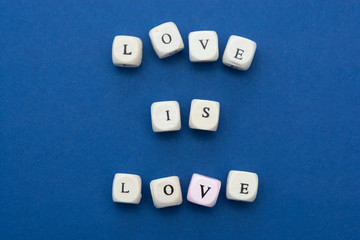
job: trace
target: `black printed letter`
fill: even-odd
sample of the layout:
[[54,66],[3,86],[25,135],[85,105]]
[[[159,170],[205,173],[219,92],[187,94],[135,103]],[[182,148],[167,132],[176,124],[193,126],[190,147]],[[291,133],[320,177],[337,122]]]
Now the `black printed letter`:
[[124,44],[124,53],[122,54],[126,55],[130,55],[133,53],[131,52],[128,53],[127,50],[127,44]]
[[206,111],[210,111],[210,108],[206,107],[204,107],[203,110],[206,115],[202,114],[202,117],[207,118],[209,117],[209,112]]
[[166,110],[167,116],[167,121],[169,121],[170,120],[169,111],[170,110]]
[[[174,190],[172,186],[170,185],[165,185],[163,191],[164,189],[164,193],[167,195],[169,195],[173,194]],[[167,189],[166,191],[167,187],[170,187],[170,193],[168,193]]]
[[[236,54],[234,58],[241,60],[242,60],[242,55],[244,52],[244,50],[237,48],[237,50]],[[238,57],[239,56],[241,57]]]
[[205,49],[208,43],[209,39],[206,39],[206,43],[204,45],[203,40],[202,38],[201,40],[199,40],[203,48]]
[[203,199],[204,197],[211,188],[212,187],[207,187],[209,188],[205,191],[207,192],[204,192],[204,185],[201,185],[200,183],[201,189],[201,194]]
[[[172,40],[170,35],[166,33],[166,34],[163,35],[162,38],[163,43],[168,44],[172,41],[170,40]],[[168,36],[168,41],[166,42],[164,37],[167,36]]]
[[121,193],[129,193],[129,190],[125,191],[124,192],[124,187],[125,183],[122,183],[122,189]]
[[[248,194],[248,190],[247,192],[249,184],[243,183],[241,183],[241,189],[240,193],[244,194]],[[244,192],[245,189],[246,192]]]

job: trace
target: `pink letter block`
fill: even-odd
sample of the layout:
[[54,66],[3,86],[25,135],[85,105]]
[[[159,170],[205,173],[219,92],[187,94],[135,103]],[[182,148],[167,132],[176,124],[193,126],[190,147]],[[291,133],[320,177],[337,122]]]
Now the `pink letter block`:
[[216,204],[219,193],[221,187],[221,183],[219,180],[198,174],[194,173],[192,176],[188,190],[187,199],[189,201],[193,203],[209,207],[212,207]]

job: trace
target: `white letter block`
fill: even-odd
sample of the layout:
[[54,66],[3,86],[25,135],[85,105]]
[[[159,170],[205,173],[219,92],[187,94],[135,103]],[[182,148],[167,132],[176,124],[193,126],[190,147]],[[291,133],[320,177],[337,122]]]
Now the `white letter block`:
[[173,177],[168,177],[154,180],[150,182],[150,185],[151,193],[154,205],[157,208],[161,208],[179,205],[182,203],[182,195],[180,183],[179,178],[176,176],[171,176]]
[[189,43],[189,57],[191,62],[212,62],[217,60],[219,55],[218,38],[217,33],[214,31],[194,31],[196,32],[191,32],[188,37]]
[[115,66],[124,67],[136,67],[140,66],[142,59],[142,52],[143,48],[141,39],[136,37],[128,36],[116,36],[114,39],[112,47],[112,59],[113,63]]
[[244,201],[249,202],[253,202],[255,199],[257,195],[258,187],[258,177],[256,173],[247,172],[243,171],[239,171],[231,170],[228,175],[227,181],[226,192],[226,197],[231,200]]
[[152,128],[154,132],[177,131],[181,129],[181,124],[180,109],[179,105],[177,101],[163,101],[159,102],[154,102],[151,106],[151,110]]
[[219,102],[214,101],[194,99],[193,101],[192,99],[189,121],[189,127],[195,129],[205,130],[212,131],[216,131],[218,126],[220,110],[220,106]]
[[233,35],[229,37],[223,56],[223,64],[236,69],[246,71],[250,66],[252,62],[256,49],[257,46],[255,42],[251,40],[241,37]]
[[178,29],[174,22],[168,22],[163,24],[162,24],[150,30],[149,34],[153,47],[156,53],[160,59],[168,57],[184,49],[184,46],[182,38]]
[[113,181],[112,196],[114,202],[137,204],[140,202],[142,195],[141,196],[141,191],[142,185],[140,176],[132,174],[116,173]]

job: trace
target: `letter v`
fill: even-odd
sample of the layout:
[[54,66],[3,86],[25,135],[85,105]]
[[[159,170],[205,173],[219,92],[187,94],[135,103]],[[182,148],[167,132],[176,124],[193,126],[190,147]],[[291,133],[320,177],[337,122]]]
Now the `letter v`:
[[201,194],[203,199],[204,197],[211,188],[212,187],[207,187],[209,188],[205,191],[207,192],[204,192],[204,185],[201,185],[200,183],[201,189]]
[[203,39],[202,39],[200,40],[199,40],[203,48],[205,49],[208,43],[209,39],[206,39],[206,42],[204,46]]

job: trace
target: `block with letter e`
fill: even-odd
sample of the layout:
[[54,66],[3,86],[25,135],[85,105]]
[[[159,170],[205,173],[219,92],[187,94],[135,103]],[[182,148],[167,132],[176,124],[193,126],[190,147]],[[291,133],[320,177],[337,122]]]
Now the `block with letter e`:
[[227,181],[226,192],[226,197],[231,200],[243,201],[248,202],[252,202],[256,199],[258,188],[258,175],[255,173],[240,171],[231,170],[228,175]]

